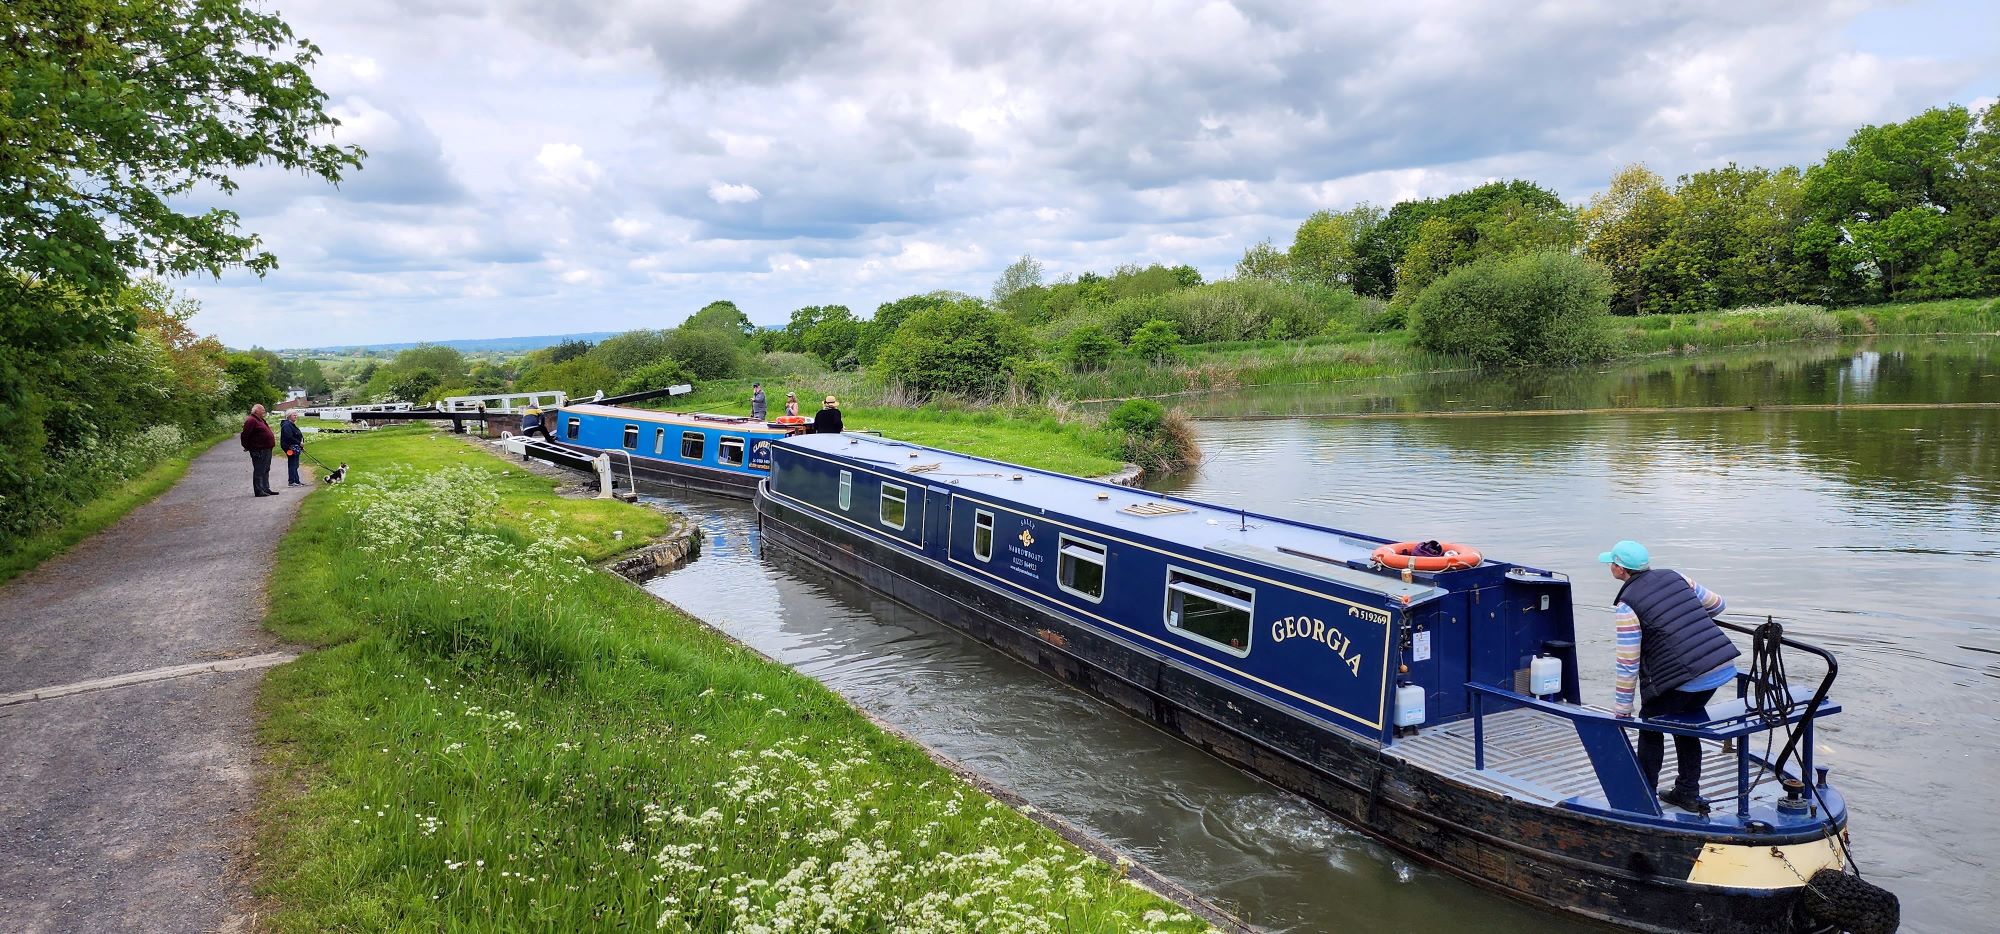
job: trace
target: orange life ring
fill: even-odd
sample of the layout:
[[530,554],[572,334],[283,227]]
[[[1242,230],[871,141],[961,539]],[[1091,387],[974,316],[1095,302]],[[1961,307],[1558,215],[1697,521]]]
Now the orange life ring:
[[781,416],[772,420],[772,424],[795,425],[807,424],[808,420],[802,416]]
[[1465,545],[1442,541],[1438,543],[1446,553],[1441,556],[1418,556],[1413,553],[1420,542],[1399,542],[1383,545],[1374,550],[1371,557],[1376,564],[1395,570],[1411,570],[1431,572],[1454,570],[1475,567],[1483,560],[1481,554],[1475,549]]

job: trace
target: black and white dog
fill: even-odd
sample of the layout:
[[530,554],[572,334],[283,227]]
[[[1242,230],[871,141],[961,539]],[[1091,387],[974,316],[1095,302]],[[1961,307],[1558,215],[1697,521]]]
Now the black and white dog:
[[349,466],[343,462],[338,468],[326,475],[324,479],[327,484],[338,484],[344,481],[344,477]]

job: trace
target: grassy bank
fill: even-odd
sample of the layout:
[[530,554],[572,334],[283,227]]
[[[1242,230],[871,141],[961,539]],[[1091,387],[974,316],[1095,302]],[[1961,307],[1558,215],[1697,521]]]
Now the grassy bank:
[[221,432],[184,446],[160,459],[140,473],[115,485],[77,508],[59,525],[23,539],[0,555],[0,585],[115,523],[133,510],[164,493],[185,475],[193,459],[230,435]]
[[261,703],[272,770],[259,811],[261,885],[276,929],[518,929],[1064,931],[1197,929],[1203,926],[933,764],[919,749],[881,732],[819,684],[725,640],[618,579],[574,564],[575,556],[609,553],[608,526],[640,531],[648,520],[638,507],[555,499],[547,481],[420,428],[321,441],[318,454],[350,463],[355,481],[314,493],[282,548],[274,574],[272,627],[286,637],[329,647],[271,673]]
[[1667,352],[1695,352],[1750,345],[1882,335],[1964,334],[2000,332],[2000,299],[1956,299],[1948,300],[1828,309],[1803,304],[1684,315],[1661,315],[1612,319],[1619,345],[1627,356]]

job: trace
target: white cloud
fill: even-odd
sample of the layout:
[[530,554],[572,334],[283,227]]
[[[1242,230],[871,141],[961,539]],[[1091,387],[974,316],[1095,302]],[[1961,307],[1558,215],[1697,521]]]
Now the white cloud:
[[730,184],[717,181],[710,184],[707,190],[708,197],[719,204],[748,203],[758,201],[762,196],[758,189],[747,184]]
[[267,279],[232,274],[202,290],[202,324],[234,344],[288,344],[546,332],[553,317],[578,330],[662,325],[726,296],[766,323],[801,305],[838,302],[864,312],[885,300],[942,287],[982,294],[1005,262],[1030,251],[1056,276],[1132,262],[1192,262],[1211,276],[1226,274],[1243,248],[1267,236],[1280,244],[1311,210],[1436,195],[1495,178],[1532,178],[1580,201],[1625,163],[1641,160],[1669,176],[1730,160],[1768,165],[1812,161],[1862,123],[1890,121],[2000,83],[2000,69],[1976,42],[1872,45],[1872,35],[1909,12],[1852,0],[1496,5],[1464,0],[1418,0],[1396,5],[1289,5],[1250,0],[966,3],[941,16],[915,0],[860,5],[713,0],[665,7],[644,0],[550,3],[540,0],[292,0],[286,18],[326,52],[315,73],[344,123],[336,138],[368,149],[367,165],[334,190],[276,170],[245,176],[245,190],[226,200],[282,259]]

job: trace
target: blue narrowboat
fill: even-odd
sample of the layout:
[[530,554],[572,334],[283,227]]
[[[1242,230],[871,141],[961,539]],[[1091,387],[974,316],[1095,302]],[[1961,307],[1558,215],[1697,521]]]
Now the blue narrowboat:
[[[1481,557],[1438,572],[1384,567],[1375,556],[1386,540],[873,437],[811,434],[775,441],[755,502],[764,543],[841,574],[1001,649],[1303,797],[1411,857],[1540,905],[1644,931],[1767,932],[1894,929],[1894,897],[1858,879],[1847,852],[1845,800],[1812,761],[1812,721],[1840,709],[1827,695],[1834,658],[1767,627],[1756,631],[1755,657],[1789,649],[1822,655],[1828,674],[1808,701],[1755,665],[1705,723],[1630,721],[1580,702],[1570,585],[1560,573]],[[1708,742],[1702,786],[1717,805],[1700,815],[1661,805],[1644,779],[1627,735],[1639,723]],[[1758,734],[1793,737],[1776,760],[1751,748]],[[1864,902],[1871,914],[1859,922],[1839,916]]]
[[803,429],[803,425],[778,424],[745,417],[657,411],[612,404],[579,403],[567,405],[545,414],[544,423],[553,444],[587,455],[609,454],[614,477],[629,478],[639,486],[690,491],[748,499],[771,468],[771,443]]

